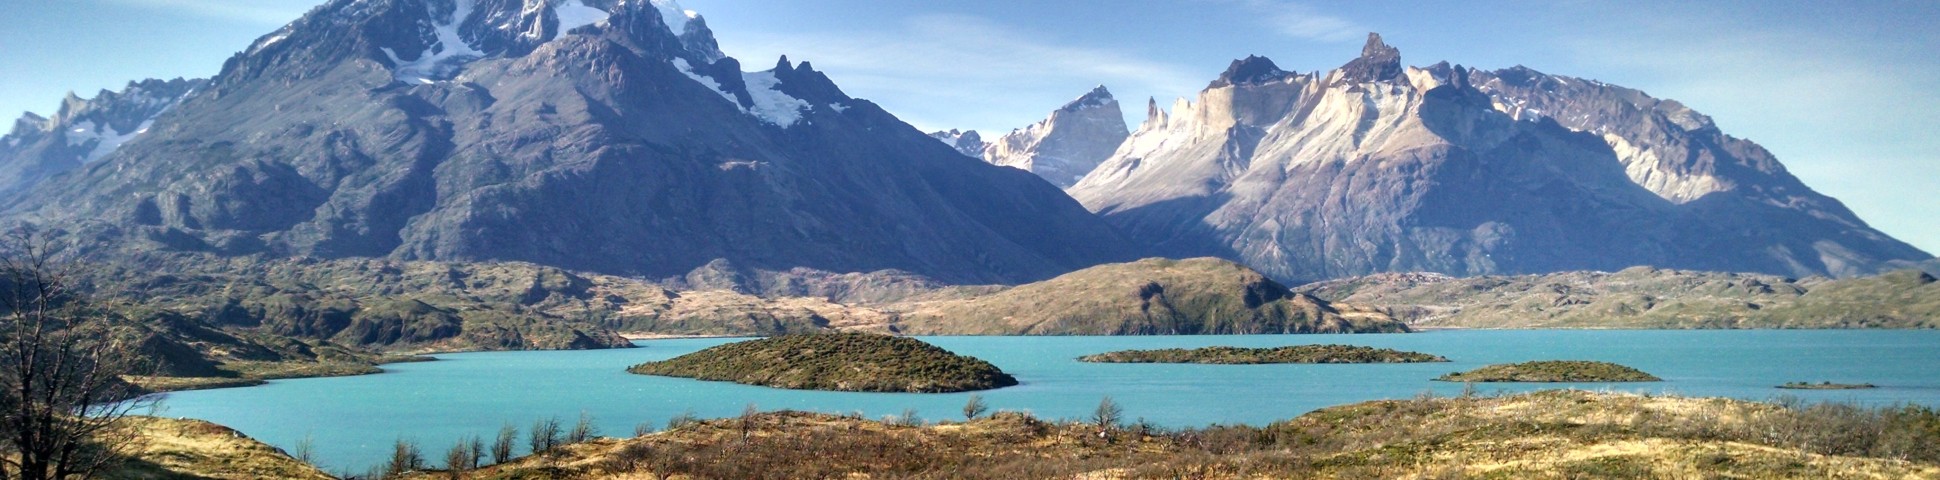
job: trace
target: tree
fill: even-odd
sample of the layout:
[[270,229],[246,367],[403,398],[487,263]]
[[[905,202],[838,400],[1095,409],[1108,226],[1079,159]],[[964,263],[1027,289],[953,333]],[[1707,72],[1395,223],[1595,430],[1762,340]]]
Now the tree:
[[516,427],[510,423],[506,423],[499,432],[491,448],[491,453],[494,464],[502,464],[511,459],[515,442],[518,434]]
[[558,417],[552,417],[536,421],[529,432],[529,446],[534,455],[553,449],[561,443],[560,430],[561,426]]
[[483,441],[478,435],[469,436],[467,465],[468,469],[478,469],[481,465],[481,460],[485,454],[485,446]]
[[598,428],[593,424],[593,419],[588,413],[582,412],[578,420],[574,426],[569,432],[567,438],[567,443],[581,443],[592,439],[598,435]]
[[395,442],[393,454],[389,461],[384,466],[383,478],[395,478],[406,474],[424,469],[425,461],[421,450],[415,441],[400,438]]
[[445,460],[448,474],[450,478],[455,479],[463,478],[463,473],[470,468],[468,460],[470,456],[470,449],[468,440],[460,439],[447,453]]
[[1113,401],[1110,396],[1105,396],[1095,410],[1091,418],[1093,424],[1103,431],[1108,431],[1116,428],[1122,422],[1123,409]]
[[70,288],[66,265],[56,260],[51,243],[31,229],[18,229],[0,238],[0,477],[28,479],[90,478],[120,457],[133,438],[119,428],[119,419],[153,404],[154,397],[147,397],[121,377],[147,371],[132,342],[113,334],[121,319],[98,308],[88,297]]
[[988,408],[980,394],[972,394],[963,408],[963,414],[967,420],[972,420],[986,412]]

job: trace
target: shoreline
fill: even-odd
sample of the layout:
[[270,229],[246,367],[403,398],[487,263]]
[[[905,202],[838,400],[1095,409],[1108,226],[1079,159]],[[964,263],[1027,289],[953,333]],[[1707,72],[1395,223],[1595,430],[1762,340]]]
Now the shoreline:
[[619,332],[619,336],[630,341],[641,340],[697,339],[722,338],[755,338],[754,336],[744,335],[718,334],[665,334],[634,332]]

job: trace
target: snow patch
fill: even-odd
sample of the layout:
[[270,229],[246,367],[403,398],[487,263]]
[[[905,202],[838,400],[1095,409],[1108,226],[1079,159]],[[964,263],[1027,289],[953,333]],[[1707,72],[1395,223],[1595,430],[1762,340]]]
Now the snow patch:
[[685,32],[688,21],[698,15],[693,11],[684,9],[674,0],[651,0],[652,5],[656,8],[663,22],[667,24],[673,34],[678,36]]
[[683,58],[675,58],[673,61],[674,66],[685,75],[703,85],[708,87],[716,93],[720,95],[731,103],[738,105],[738,100],[731,94],[725,91],[719,83],[711,78],[694,73],[688,61]]
[[844,112],[851,107],[835,103],[832,103],[828,105],[830,109],[838,113]]
[[575,29],[607,20],[611,14],[603,10],[586,5],[580,0],[567,0],[554,6],[554,13],[559,22],[559,33],[569,32]]
[[[713,79],[694,72],[690,63],[684,58],[675,58],[672,62],[677,69],[690,78],[712,90],[744,112],[771,124],[785,128],[790,127],[802,119],[802,111],[811,107],[808,102],[791,96],[777,89],[779,82],[772,71],[764,72],[743,73],[743,80],[748,89],[749,96],[754,103],[753,107],[742,107],[736,96],[724,90],[721,84]],[[848,107],[839,107],[838,112]],[[831,104],[831,108],[837,108],[837,105]]]
[[380,48],[394,64],[394,78],[400,82],[431,84],[440,79],[447,78],[453,74],[468,61],[484,57],[485,53],[475,49],[459,34],[458,27],[471,14],[475,0],[455,0],[455,9],[450,18],[441,20],[433,18],[433,28],[437,41],[425,51],[417,54],[413,60],[403,60],[391,47]]
[[91,163],[105,157],[118,149],[124,144],[147,132],[152,125],[153,118],[142,122],[134,131],[126,133],[118,132],[110,125],[96,125],[92,120],[86,120],[76,123],[66,136],[66,144],[71,147],[78,147],[94,141],[94,146],[83,159],[83,163]]
[[743,78],[754,106],[747,111],[769,123],[785,128],[793,125],[802,118],[802,110],[810,108],[810,104],[778,90],[779,81],[772,71],[762,72],[743,73]]

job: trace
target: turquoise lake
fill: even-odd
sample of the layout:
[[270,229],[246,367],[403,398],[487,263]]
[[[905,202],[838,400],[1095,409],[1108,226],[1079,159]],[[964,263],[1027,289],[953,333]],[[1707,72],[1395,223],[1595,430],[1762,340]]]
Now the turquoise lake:
[[[1441,374],[1497,363],[1552,359],[1603,360],[1633,366],[1667,380],[1649,384],[1478,384],[1481,392],[1571,387],[1766,400],[1782,395],[1818,400],[1940,405],[1940,331],[1580,331],[1454,330],[1410,334],[1092,337],[918,337],[955,352],[985,359],[1018,378],[1022,385],[981,393],[994,410],[1024,410],[1046,418],[1082,418],[1107,394],[1124,407],[1126,417],[1168,426],[1200,426],[1213,423],[1264,424],[1328,406],[1378,399],[1410,398],[1430,390],[1439,395],[1458,395],[1464,385],[1430,381]],[[438,361],[384,366],[388,373],[367,376],[273,381],[265,386],[171,393],[156,414],[210,420],[287,450],[311,437],[319,463],[334,472],[361,472],[386,457],[395,439],[419,441],[429,457],[437,457],[462,435],[490,437],[508,421],[524,432],[534,420],[556,416],[568,427],[583,413],[591,416],[607,436],[631,436],[635,425],[647,421],[658,427],[685,411],[706,418],[736,416],[750,403],[760,408],[863,413],[874,419],[912,409],[927,420],[958,419],[968,394],[896,394],[799,391],[627,374],[625,366],[668,358],[737,339],[681,339],[636,342],[643,348],[597,351],[472,353],[437,355]],[[1116,350],[1224,345],[1254,347],[1325,343],[1356,344],[1446,355],[1453,363],[1373,365],[1235,365],[1088,364],[1075,361],[1076,356]],[[1772,388],[1789,381],[1874,383],[1878,390],[1792,391]]]

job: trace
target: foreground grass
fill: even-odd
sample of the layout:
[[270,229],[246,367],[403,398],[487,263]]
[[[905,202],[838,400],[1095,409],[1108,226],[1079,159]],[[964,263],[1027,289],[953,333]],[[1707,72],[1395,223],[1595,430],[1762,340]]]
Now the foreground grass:
[[[798,412],[766,413],[692,423],[670,431],[629,439],[596,439],[466,473],[468,479],[584,478],[1605,478],[1940,478],[1940,413],[1924,407],[1865,408],[1846,405],[1802,405],[1568,391],[1552,391],[1499,397],[1431,398],[1369,402],[1325,409],[1265,427],[1221,426],[1185,430],[1042,420],[1009,411],[967,422],[927,425]],[[453,472],[425,472],[421,478],[443,478]]]
[[249,438],[232,429],[204,421],[143,417],[128,417],[121,421],[134,435],[130,451],[134,458],[102,476],[109,479],[270,479],[319,480],[333,478],[317,468],[290,456],[281,450]]
[[1183,363],[1228,364],[1315,363],[1397,363],[1448,362],[1444,357],[1422,353],[1351,345],[1299,345],[1268,348],[1246,348],[1219,346],[1191,349],[1125,350],[1078,357],[1079,361],[1101,363]]

